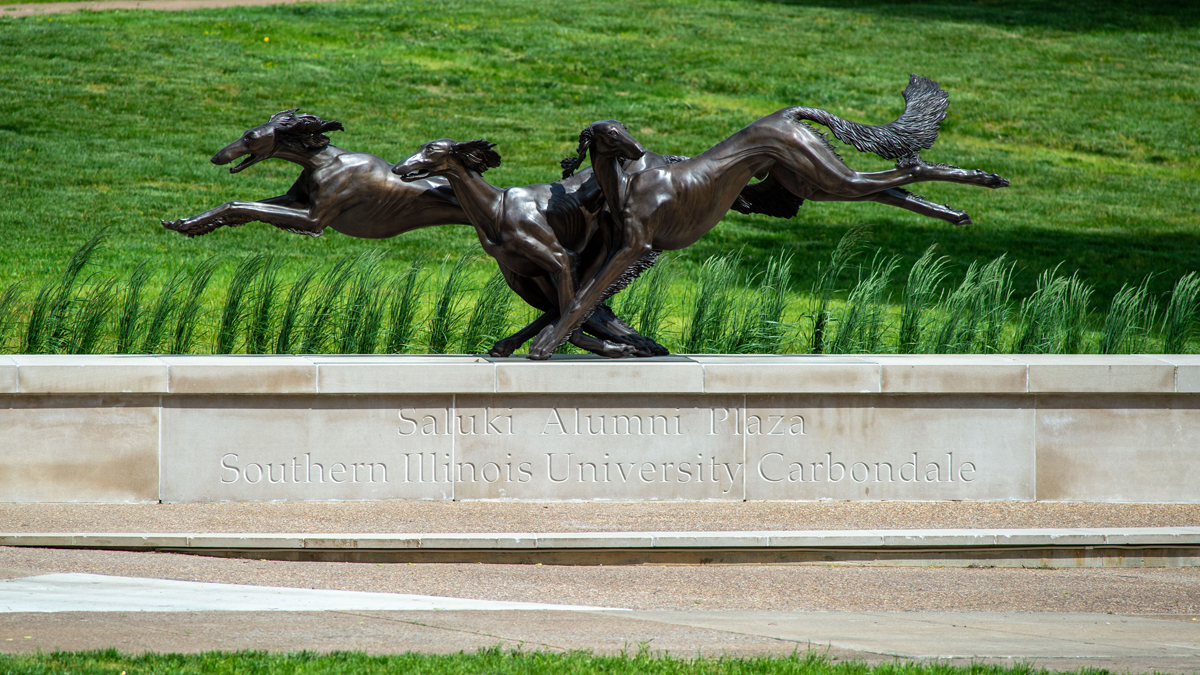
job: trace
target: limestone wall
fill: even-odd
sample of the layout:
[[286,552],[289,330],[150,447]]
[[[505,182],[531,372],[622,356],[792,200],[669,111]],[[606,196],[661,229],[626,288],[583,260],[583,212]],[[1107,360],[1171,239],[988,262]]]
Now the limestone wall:
[[1163,502],[1200,502],[1200,356],[946,356],[706,356],[616,361],[571,356],[546,363],[461,356],[186,356],[0,356],[0,501],[35,502],[406,499],[1043,500]]

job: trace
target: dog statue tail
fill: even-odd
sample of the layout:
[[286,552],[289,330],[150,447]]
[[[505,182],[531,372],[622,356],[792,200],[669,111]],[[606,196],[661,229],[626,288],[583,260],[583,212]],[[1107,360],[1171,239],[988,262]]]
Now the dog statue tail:
[[902,94],[905,100],[905,108],[900,117],[887,125],[875,126],[848,121],[816,108],[798,107],[790,109],[787,116],[794,122],[810,120],[828,127],[836,138],[855,147],[858,151],[874,153],[886,159],[896,160],[899,167],[920,163],[919,151],[932,146],[937,138],[941,121],[945,118],[948,108],[948,95],[934,80],[912,74],[908,85]]

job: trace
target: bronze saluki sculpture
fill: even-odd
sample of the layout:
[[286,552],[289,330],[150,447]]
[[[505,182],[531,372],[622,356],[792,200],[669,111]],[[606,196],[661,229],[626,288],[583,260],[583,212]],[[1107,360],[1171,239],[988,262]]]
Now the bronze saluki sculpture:
[[[446,180],[440,177],[404,181],[390,171],[393,165],[372,154],[348,151],[330,144],[325,132],[344,129],[342,124],[292,110],[275,113],[267,123],[253,128],[215,154],[211,162],[222,166],[245,156],[244,160],[229,170],[234,174],[264,159],[279,158],[302,165],[303,171],[287,194],[258,201],[233,201],[188,218],[161,222],[164,227],[192,237],[207,234],[222,226],[236,226],[255,221],[271,224],[290,232],[318,236],[328,227],[352,237],[382,239],[427,226],[472,223]],[[552,185],[556,199],[587,204],[579,213],[587,221],[581,251],[573,251],[584,278],[590,278],[607,258],[612,243],[606,236],[613,228],[596,228],[595,220],[607,217],[599,188],[589,168]],[[559,317],[558,292],[551,278],[521,275],[500,264],[509,285],[525,302],[546,313],[526,328],[495,343],[488,354],[506,357]],[[657,343],[639,334],[601,303],[582,329],[600,340],[582,342],[609,356],[624,356],[627,350],[612,345],[631,345],[635,356],[665,355],[667,351]],[[796,211],[785,212],[758,185],[749,187],[735,207],[745,211],[790,217]],[[639,161],[627,163],[627,170],[634,172],[686,158],[646,153]]]
[[[766,177],[799,200],[836,201],[876,201],[957,223],[970,222],[966,213],[932,203],[900,188],[919,181],[948,181],[994,188],[1008,186],[1008,181],[995,174],[924,162],[917,153],[932,146],[947,108],[947,96],[934,81],[914,75],[905,91],[906,109],[896,121],[884,126],[857,125],[815,108],[789,107],[758,120],[694,158],[632,174],[622,170],[622,158],[637,158],[645,151],[618,121],[609,120],[593,123],[581,133],[578,156],[563,161],[564,175],[570,175],[590,154],[594,175],[602,190],[617,231],[612,238],[619,243],[599,271],[584,282],[559,320],[539,333],[529,351],[530,359],[546,359],[580,326],[598,303],[627,283],[662,250],[678,250],[694,243],[720,221],[753,176]],[[804,122],[814,120],[829,126],[838,139],[897,162],[893,170],[864,173],[851,170],[823,136]]]
[[[161,222],[164,227],[193,238],[223,227],[262,221],[293,233],[320,236],[327,227],[352,237],[382,239],[433,225],[471,224],[445,178],[404,181],[391,172],[392,164],[372,154],[348,151],[332,145],[324,132],[343,129],[343,124],[291,110],[274,114],[268,122],[253,128],[215,154],[211,162],[223,166],[245,156],[245,160],[229,170],[233,174],[265,159],[278,158],[302,165],[303,171],[286,194],[258,201],[232,201],[188,218]],[[555,294],[544,295],[544,280],[517,275],[500,265],[512,289],[527,303],[549,314],[526,329],[497,342],[488,353],[494,356],[508,356],[559,315]],[[637,356],[665,355],[668,351],[652,340],[640,335],[605,306],[600,306],[583,329],[605,342],[629,345]],[[603,204],[599,189],[589,172],[556,183],[566,195],[583,190],[593,219]],[[601,238],[593,238],[586,259],[601,262],[608,255]],[[606,348],[607,355],[623,355],[626,350]]]
[[235,226],[257,221],[273,225],[290,232],[318,236],[328,227],[348,236],[375,239],[386,238],[423,227],[467,222],[446,182],[440,179],[405,183],[390,173],[391,163],[369,153],[347,151],[331,144],[325,132],[344,129],[340,122],[324,120],[292,109],[273,115],[268,122],[248,130],[237,140],[218,151],[210,161],[221,166],[243,157],[247,158],[229,170],[233,174],[266,159],[279,158],[301,165],[304,169],[286,194],[258,201],[231,201],[192,217],[162,222],[163,226],[191,237],[208,233],[222,226]]
[[[578,262],[577,251],[583,251],[597,228],[594,212],[598,210],[598,202],[589,206],[586,191],[567,192],[561,184],[539,184],[501,189],[491,185],[481,176],[486,170],[500,165],[500,155],[493,149],[495,144],[484,140],[456,142],[447,138],[424,143],[419,151],[390,169],[404,182],[414,182],[440,175],[448,180],[461,207],[475,228],[483,249],[507,271],[506,278],[523,277],[537,284],[543,295],[554,300],[554,310],[569,306],[575,291],[574,273]],[[577,332],[567,338],[576,346],[601,355],[617,358],[630,355],[635,351],[633,346],[600,340]],[[544,326],[550,321],[538,320]]]
[[[264,159],[277,158],[300,164],[304,170],[286,194],[259,201],[232,201],[189,218],[161,222],[164,227],[194,238],[224,226],[236,226],[251,222],[264,222],[294,233],[318,236],[328,227],[348,236],[375,239],[389,238],[422,227],[452,224],[471,224],[445,178],[403,181],[391,172],[392,164],[372,154],[348,151],[332,145],[324,132],[344,129],[342,124],[292,110],[275,113],[267,123],[253,128],[215,154],[211,162],[222,166],[243,157],[247,158],[229,170],[234,174]],[[659,344],[638,334],[605,305],[583,329],[609,343],[624,343],[634,354],[647,356],[668,353]],[[546,299],[536,279],[516,276],[502,267],[510,286],[526,303],[553,314],[537,326],[538,330],[558,316],[558,308]],[[497,342],[489,354],[506,357],[537,333],[523,331]],[[598,186],[583,175],[559,183],[569,193],[587,184],[596,211],[600,201]]]

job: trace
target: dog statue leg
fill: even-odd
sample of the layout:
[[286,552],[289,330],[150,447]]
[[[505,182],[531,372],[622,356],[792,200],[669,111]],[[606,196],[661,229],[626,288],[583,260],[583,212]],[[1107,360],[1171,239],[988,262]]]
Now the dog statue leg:
[[[320,236],[325,228],[310,216],[307,208],[298,208],[281,204],[262,202],[232,201],[192,217],[161,222],[164,228],[179,232],[189,237],[199,236],[210,232],[223,226],[238,226],[251,222],[264,222],[293,233]],[[287,195],[271,199],[270,201],[285,199]]]

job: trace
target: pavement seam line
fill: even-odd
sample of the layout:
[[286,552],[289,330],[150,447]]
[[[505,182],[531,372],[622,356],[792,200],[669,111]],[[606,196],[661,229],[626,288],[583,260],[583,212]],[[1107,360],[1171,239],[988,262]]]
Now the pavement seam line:
[[397,619],[353,612],[333,610],[332,613],[343,614],[371,618],[383,621],[420,626],[426,628],[443,630],[458,633],[462,633],[492,638],[509,642],[514,642],[522,645],[527,644],[533,644],[563,651],[570,651],[567,648],[547,643],[505,637],[488,633],[458,628],[425,623],[414,620]]

